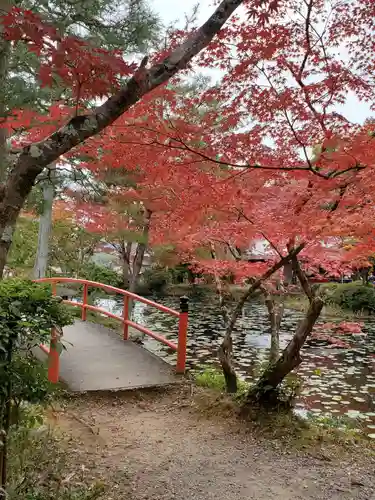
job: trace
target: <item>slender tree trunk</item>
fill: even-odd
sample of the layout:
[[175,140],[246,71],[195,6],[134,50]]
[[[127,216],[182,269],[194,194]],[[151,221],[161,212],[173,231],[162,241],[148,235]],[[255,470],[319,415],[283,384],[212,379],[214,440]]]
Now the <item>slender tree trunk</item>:
[[320,297],[316,297],[312,301],[304,319],[302,320],[289,344],[284,350],[280,358],[274,363],[270,364],[264,372],[255,386],[251,388],[248,394],[246,404],[251,404],[254,400],[265,402],[272,398],[276,390],[286,376],[302,362],[300,351],[303,345],[310,334],[322,310],[324,303]]
[[136,249],[135,255],[133,260],[131,277],[129,285],[129,291],[135,294],[138,284],[139,278],[143,263],[144,255],[147,247],[145,243],[138,243]]
[[[222,342],[219,348],[218,353],[219,361],[220,361],[226,385],[226,391],[229,393],[236,393],[238,388],[237,380],[237,376],[233,366],[233,346],[232,333],[234,325],[232,326],[230,322],[230,315],[226,298],[228,293],[224,286],[223,282],[218,274],[215,271],[214,278],[217,292],[219,299],[219,308],[224,320],[226,331]],[[216,250],[213,242],[210,242],[210,247],[212,259],[216,261]]]
[[39,220],[38,244],[37,248],[37,252],[34,269],[34,278],[36,279],[45,277],[47,272],[49,252],[49,243],[52,224],[52,213],[55,194],[54,177],[56,165],[51,168],[51,177],[43,184],[43,208]]
[[137,244],[136,252],[133,260],[132,267],[131,278],[129,286],[129,291],[133,293],[135,292],[138,284],[139,278],[143,263],[144,259],[145,252],[148,246],[149,234],[152,213],[149,209],[145,209],[144,221],[143,225],[142,238],[142,242]]
[[270,363],[274,363],[278,360],[279,356],[280,345],[279,338],[279,333],[283,312],[283,306],[281,303],[278,307],[270,293],[265,287],[260,287],[265,297],[265,302],[268,312],[270,324],[271,343],[270,350],[270,354],[269,359]]
[[[3,29],[2,23],[0,23],[0,183],[5,181],[8,165],[8,159],[7,136],[4,126],[7,118],[7,113],[6,92],[8,73],[8,68],[10,48],[10,43],[2,37]],[[11,224],[4,223],[0,232],[0,279],[2,278],[7,256],[12,239],[15,223]],[[10,0],[0,0],[0,9],[1,13],[8,12],[12,6]],[[0,186],[0,200],[4,193],[4,188]]]
[[126,246],[124,241],[122,241],[120,247],[120,252],[122,263],[122,268],[123,288],[128,289],[130,281],[130,258],[131,254],[132,244],[131,242],[126,243]]
[[[6,93],[7,85],[10,48],[10,42],[2,38],[3,26],[0,22],[0,183],[5,181],[9,161],[7,143],[7,134],[4,127],[7,117],[7,112],[8,112],[6,99],[7,97]],[[0,0],[0,14],[2,15],[10,10],[11,6],[11,0]]]
[[[144,214],[144,219],[142,235],[142,242],[137,244],[136,252],[133,260],[131,273],[131,277],[129,285],[129,292],[135,293],[137,288],[142,267],[144,258],[145,252],[148,246],[149,234],[152,213],[149,209],[145,209]],[[134,303],[130,299],[129,304],[129,315],[132,315]]]
[[[300,323],[292,339],[287,346],[278,360],[274,363],[270,363],[255,386],[250,389],[244,407],[249,406],[255,400],[262,403],[272,403],[275,399],[275,394],[277,399],[277,389],[287,375],[302,362],[300,351],[308,337],[311,333],[315,324],[321,313],[324,303],[323,299],[316,295],[299,263],[297,254],[293,254],[292,259],[292,267],[300,283],[302,288],[309,300],[309,307],[304,318]],[[291,247],[288,252],[292,252]]]
[[[228,310],[225,299],[225,295],[220,278],[216,274],[214,275],[216,286],[219,296],[219,305],[226,327],[226,332],[222,343],[219,349],[218,353],[226,383],[227,392],[237,392],[237,377],[232,363],[233,349],[232,334],[236,321],[241,314],[245,303],[254,293],[262,287],[264,282],[270,277],[279,269],[287,263],[303,249],[303,244],[294,249],[291,249],[285,257],[283,257],[264,273],[260,278],[253,280],[248,289],[244,292],[231,312]],[[211,242],[211,255],[214,260],[216,257],[214,245]]]
[[232,332],[233,328],[227,328],[224,338],[220,346],[218,351],[218,355],[222,368],[225,380],[226,386],[226,391],[229,393],[236,393],[238,389],[237,376],[235,370],[233,366],[233,347]]

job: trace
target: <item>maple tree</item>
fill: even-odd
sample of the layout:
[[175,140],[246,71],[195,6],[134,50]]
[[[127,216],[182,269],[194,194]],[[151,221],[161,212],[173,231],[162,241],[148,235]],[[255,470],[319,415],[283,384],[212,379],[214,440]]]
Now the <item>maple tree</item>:
[[[112,123],[145,95],[164,83],[188,65],[191,59],[207,46],[232,14],[243,2],[239,0],[223,0],[210,17],[201,27],[188,34],[178,33],[172,37],[170,48],[149,58],[145,57],[138,67],[134,64],[125,62],[120,51],[108,51],[69,35],[62,37],[54,26],[44,22],[32,11],[10,6],[9,2],[4,2],[1,30],[1,38],[12,45],[23,43],[27,49],[35,53],[39,61],[39,77],[43,85],[52,86],[55,76],[70,89],[72,97],[76,102],[74,115],[70,109],[68,120],[59,129],[55,122],[54,133],[36,142],[29,143],[11,152],[11,166],[8,177],[2,187],[0,209],[0,268],[3,270],[11,242],[11,237],[18,215],[37,177],[43,169],[84,141],[97,134]],[[109,97],[100,105],[83,111],[81,99],[88,101],[100,97]],[[5,126],[11,126],[8,119]]]
[[[293,268],[311,305],[305,319],[287,349],[261,380],[258,388],[277,387],[288,372],[300,362],[299,352],[321,311],[324,302],[307,280],[306,271],[317,273],[321,267],[332,274],[368,264],[368,257],[373,251],[373,176],[374,122],[369,118],[363,125],[349,119],[342,107],[351,99],[365,103],[370,114],[374,104],[374,55],[371,44],[373,6],[366,1],[332,2],[294,0],[273,3],[272,10],[244,18],[236,17],[221,30],[217,44],[198,58],[198,64],[223,70],[224,74],[219,83],[178,101],[169,96],[157,119],[145,120],[141,113],[130,125],[134,132],[127,140],[135,157],[143,144],[142,157],[166,155],[166,166],[185,172],[188,190],[181,194],[180,209],[161,224],[164,241],[174,241],[190,259],[193,250],[206,244],[209,253],[216,239],[230,243],[227,247],[243,250],[256,239],[265,238],[271,248],[271,265],[245,263],[239,255],[227,263],[216,259],[196,264],[218,277],[218,290],[222,285],[219,277],[230,272],[240,279],[256,277],[228,319],[227,335],[222,348],[222,364],[230,383],[235,389],[235,377],[231,365],[231,330],[245,300],[280,268]],[[206,111],[197,119],[190,111],[204,107]],[[344,248],[350,239],[354,243],[350,251]]]
[[[186,190],[184,172],[170,168],[173,159],[167,149],[156,158],[150,150],[146,150],[136,144],[137,133],[133,126],[134,116],[147,117],[149,121],[157,118],[157,112],[160,108],[160,97],[166,104],[165,91],[160,94],[154,93],[152,99],[145,99],[141,106],[137,107],[125,117],[119,119],[115,126],[111,127],[84,147],[84,153],[88,160],[81,165],[91,174],[102,191],[96,202],[87,203],[80,193],[72,194],[76,204],[76,212],[80,214],[81,219],[86,221],[85,226],[87,230],[100,234],[106,242],[110,243],[122,261],[124,286],[134,293],[137,286],[146,250],[150,248],[152,239],[169,215],[179,204],[179,198],[182,191]],[[128,147],[131,139],[133,148]],[[173,97],[175,93],[171,92],[169,96]]]
[[149,234],[153,213],[130,191],[121,192],[117,189],[106,193],[111,200],[106,204],[81,203],[76,199],[76,209],[86,221],[83,225],[88,232],[99,235],[106,244],[110,245],[119,258],[122,265],[122,275],[123,287],[132,292],[136,291],[146,251],[149,247]]
[[[150,176],[157,172],[167,190],[163,215],[155,223],[154,240],[172,241],[190,260],[196,249],[203,246],[212,254],[223,241],[235,257],[230,261],[196,259],[196,265],[216,276],[219,290],[222,275],[231,272],[239,281],[250,278],[252,282],[227,319],[227,331],[221,350],[221,360],[228,384],[235,388],[235,374],[231,365],[231,337],[233,326],[244,303],[255,290],[263,288],[280,268],[292,267],[310,303],[306,316],[288,347],[261,378],[259,392],[279,386],[286,373],[300,362],[300,350],[322,309],[323,301],[309,284],[305,270],[316,272],[319,266],[334,274],[339,267],[365,264],[373,246],[373,154],[374,122],[370,119],[362,125],[350,120],[341,109],[351,95],[372,108],[374,91],[374,53],[371,49],[372,16],[374,7],[368,0],[354,0],[345,4],[318,0],[252,1],[225,0],[203,26],[192,33],[185,43],[178,45],[184,33],[175,33],[165,54],[156,54],[150,65],[145,59],[138,68],[124,62],[120,55],[84,45],[72,37],[62,39],[51,26],[46,26],[32,14],[13,10],[4,23],[6,36],[21,43],[24,39],[40,57],[42,82],[50,84],[55,73],[64,81],[78,101],[114,93],[104,104],[87,113],[79,101],[74,118],[61,106],[55,106],[62,127],[45,139],[46,133],[22,146],[15,156],[14,167],[6,185],[0,211],[0,219],[5,237],[0,240],[0,264],[4,264],[10,241],[8,234],[35,179],[42,169],[86,140],[82,155],[98,150],[101,165],[114,170],[121,168]],[[203,87],[181,99],[164,84],[196,56],[196,64],[223,70],[223,78],[215,85]],[[243,251],[260,238],[266,239],[270,247],[270,262],[254,264],[243,261]],[[223,27],[224,23],[241,3],[245,9]],[[350,252],[342,248],[349,237],[354,242]],[[145,190],[142,200],[144,207],[152,195]],[[125,121],[112,127],[107,128],[122,115]]]
[[[356,168],[345,176],[345,181],[328,179],[307,170],[302,173],[298,170],[259,169],[256,178],[252,177],[250,169],[240,170],[217,161],[204,161],[205,150],[209,141],[197,141],[197,120],[186,121],[192,114],[186,112],[180,117],[176,115],[181,102],[172,89],[162,89],[159,96],[154,96],[133,109],[122,122],[108,129],[98,163],[109,173],[126,165],[126,173],[133,172],[139,183],[154,181],[152,188],[156,189],[163,206],[151,234],[154,243],[172,243],[179,251],[182,259],[194,263],[194,270],[214,275],[220,298],[220,304],[227,330],[220,352],[220,357],[229,390],[236,391],[236,378],[232,365],[232,330],[245,302],[257,289],[264,293],[270,317],[273,344],[271,369],[263,374],[257,386],[258,397],[262,397],[264,390],[276,389],[288,373],[301,362],[299,351],[310,334],[325,302],[310,284],[306,273],[319,273],[322,267],[331,277],[366,263],[373,250],[372,207],[367,203],[352,203],[356,193],[362,189]],[[281,358],[278,351],[278,329],[283,315],[273,299],[274,284],[270,279],[278,270],[286,268],[290,264],[311,304],[303,321]],[[225,278],[230,273],[239,282],[250,279],[250,285],[234,308],[230,311],[226,299],[227,292]],[[269,248],[267,262],[247,263],[246,251],[260,239],[266,241]],[[191,134],[190,140],[202,148],[198,153],[181,140],[178,147],[173,144],[172,132]],[[145,204],[153,202],[149,183],[140,198]],[[331,166],[337,162],[336,150],[327,151],[326,156]],[[131,190],[120,191],[117,185],[116,194],[129,200]],[[367,128],[367,123],[358,133],[353,142],[362,140]],[[226,249],[230,258],[217,258],[217,249]],[[212,259],[198,258],[203,246]],[[220,118],[216,109],[210,119],[214,117],[217,129]],[[321,148],[315,147],[315,157],[321,156]],[[109,221],[119,220],[117,214],[109,216]],[[349,251],[347,243],[351,237],[353,242]],[[357,224],[365,218],[368,224]],[[205,119],[210,110],[200,115]],[[89,168],[95,168],[90,160]]]
[[[198,88],[204,88],[205,80],[199,79],[191,85],[186,85],[175,77],[173,85],[155,91],[104,131],[79,148],[78,152],[85,161],[81,161],[80,168],[90,173],[95,188],[70,194],[76,203],[75,211],[80,214],[81,220],[86,220],[85,226],[88,230],[102,235],[106,242],[110,243],[122,261],[124,286],[134,293],[137,285],[146,249],[150,247],[151,241],[167,219],[169,215],[179,204],[180,197],[192,187],[186,181],[195,174],[187,169],[174,168],[178,157],[166,147],[155,156],[154,150],[142,146],[147,132],[149,141],[153,141],[154,133],[152,129],[148,131],[148,124],[157,123],[166,119],[164,110],[177,110],[179,103],[185,95],[190,95]],[[192,111],[191,115],[195,118],[196,114]]]
[[[338,192],[332,199],[332,192],[327,199],[327,191],[319,189],[321,181],[318,177],[316,182],[303,179],[290,178],[282,172],[273,175],[271,184],[269,174],[265,171],[260,171],[256,182],[249,183],[245,176],[232,171],[210,171],[201,168],[199,174],[201,181],[205,180],[205,197],[197,190],[187,189],[185,199],[181,197],[179,206],[170,212],[159,235],[160,241],[173,243],[179,251],[182,259],[193,263],[194,269],[214,276],[226,329],[226,333],[219,352],[220,359],[227,382],[228,390],[236,392],[236,378],[232,363],[232,331],[246,301],[259,289],[264,293],[269,312],[273,344],[272,362],[257,384],[256,391],[259,398],[279,386],[287,374],[301,363],[300,350],[311,332],[324,304],[324,298],[309,281],[307,274],[320,272],[322,266],[330,276],[340,275],[342,271],[351,269],[360,261],[365,262],[373,249],[373,231],[370,237],[364,237],[357,221],[360,212],[356,210],[355,222],[351,221],[352,205],[343,203],[343,192]],[[277,285],[285,281],[285,273],[279,274],[288,262],[292,267],[309,302],[309,307],[291,342],[280,356],[278,350],[278,331],[283,312],[276,307],[274,297],[280,294]],[[247,286],[238,302],[233,307],[228,300],[230,293],[226,279],[229,274],[234,276],[236,282]],[[266,243],[266,250],[258,262],[250,262],[249,249],[261,241]],[[358,234],[357,243],[353,245],[350,258],[344,241],[348,234]],[[367,205],[363,205],[362,216],[366,216]],[[206,257],[202,259],[202,247],[206,249]]]

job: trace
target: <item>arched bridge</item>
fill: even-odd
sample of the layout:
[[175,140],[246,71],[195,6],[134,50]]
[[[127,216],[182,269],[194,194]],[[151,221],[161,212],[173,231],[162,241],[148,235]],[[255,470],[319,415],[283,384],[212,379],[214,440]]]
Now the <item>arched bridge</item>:
[[[59,353],[58,344],[59,340],[55,331],[52,331],[50,345],[40,345],[41,351],[48,356],[48,377],[51,382],[56,383],[60,380],[66,383],[71,390],[80,392],[131,389],[162,386],[175,383],[180,379],[176,375],[185,373],[188,317],[188,300],[185,296],[180,298],[180,311],[173,310],[158,303],[127,291],[101,283],[86,280],[56,277],[39,279],[35,281],[51,283],[52,293],[56,296],[58,283],[79,285],[83,286],[82,302],[64,300],[64,303],[81,308],[81,318],[72,325],[64,328],[63,337],[67,344],[67,349]],[[178,319],[175,342],[129,319],[129,309],[130,301],[138,301],[155,308]],[[141,346],[129,340],[129,334],[135,329],[166,345],[178,354],[175,368]],[[123,296],[123,315],[119,316],[104,309],[88,303],[90,287]],[[87,321],[87,311],[92,311],[109,317],[119,321],[122,326],[122,335],[101,325]]]

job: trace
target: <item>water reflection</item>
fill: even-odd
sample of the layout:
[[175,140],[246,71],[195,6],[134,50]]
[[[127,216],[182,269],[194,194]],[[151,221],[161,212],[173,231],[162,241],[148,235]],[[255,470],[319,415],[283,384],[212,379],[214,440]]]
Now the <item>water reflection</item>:
[[[304,361],[297,371],[303,380],[303,391],[296,408],[324,416],[345,416],[356,419],[371,437],[375,438],[375,320],[365,322],[366,336],[349,336],[350,349],[332,348],[312,342],[308,343],[303,350]],[[245,379],[250,380],[258,373],[260,364],[267,361],[270,345],[269,329],[265,307],[257,303],[246,304],[233,334],[236,372]],[[187,358],[188,366],[193,369],[201,365],[217,365],[217,350],[224,331],[223,323],[214,300],[190,300]],[[136,303],[134,310],[134,321],[164,335],[177,341],[177,319],[141,303]],[[287,344],[302,315],[296,311],[287,310],[285,314],[280,333],[282,348]],[[146,338],[144,342],[145,347],[171,363],[175,364],[175,353],[167,347],[150,338]],[[113,299],[100,299],[100,306],[120,315],[123,307]],[[178,309],[179,304],[178,298],[168,297],[157,300],[169,307]]]

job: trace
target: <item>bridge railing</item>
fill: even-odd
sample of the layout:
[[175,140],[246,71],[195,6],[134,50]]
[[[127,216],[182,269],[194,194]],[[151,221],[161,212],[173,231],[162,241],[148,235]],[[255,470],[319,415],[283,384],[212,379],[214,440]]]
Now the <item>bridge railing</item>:
[[[129,326],[145,334],[166,345],[177,352],[176,373],[185,373],[186,363],[187,329],[188,325],[188,297],[180,297],[180,312],[162,305],[138,295],[119,288],[93,281],[72,278],[60,277],[53,277],[34,280],[38,282],[50,283],[52,287],[52,294],[56,295],[58,283],[67,283],[83,285],[83,289],[82,302],[77,302],[70,300],[63,300],[63,302],[72,306],[82,308],[81,320],[86,321],[87,317],[87,310],[94,311],[120,321],[123,325],[123,339],[128,341],[129,335]],[[129,309],[130,301],[137,301],[153,307],[167,314],[174,316],[178,318],[178,340],[177,344],[157,333],[129,319]],[[88,292],[90,287],[95,288],[99,288],[107,292],[118,294],[123,296],[123,315],[121,316],[112,313],[100,307],[92,305],[88,303]],[[52,330],[50,346],[41,345],[41,349],[49,356],[49,367],[48,372],[49,380],[56,383],[59,378],[59,354],[57,348],[58,338],[56,332]]]

